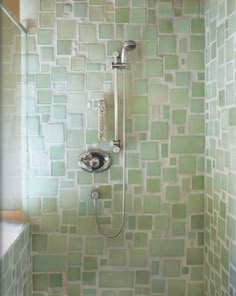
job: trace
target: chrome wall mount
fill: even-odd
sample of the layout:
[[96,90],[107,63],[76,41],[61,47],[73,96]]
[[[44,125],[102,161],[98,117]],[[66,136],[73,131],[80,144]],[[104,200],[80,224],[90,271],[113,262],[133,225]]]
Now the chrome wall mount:
[[86,151],[81,154],[79,158],[79,164],[82,169],[88,172],[95,173],[102,172],[107,169],[111,166],[111,158],[106,152],[96,151]]

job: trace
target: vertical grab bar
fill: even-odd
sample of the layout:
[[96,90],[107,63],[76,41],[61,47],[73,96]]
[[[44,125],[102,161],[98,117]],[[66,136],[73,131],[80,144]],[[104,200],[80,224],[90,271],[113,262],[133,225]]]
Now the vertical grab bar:
[[114,141],[117,142],[119,141],[119,135],[118,137],[119,132],[118,125],[118,111],[119,113],[118,106],[118,76],[117,69],[114,69]]
[[113,152],[115,153],[119,153],[120,151],[119,129],[119,110],[118,91],[118,68],[114,66],[118,64],[118,60],[120,53],[116,51],[112,53],[114,54],[113,55],[114,63],[113,61],[114,78],[113,84],[114,86],[114,133],[113,148]]

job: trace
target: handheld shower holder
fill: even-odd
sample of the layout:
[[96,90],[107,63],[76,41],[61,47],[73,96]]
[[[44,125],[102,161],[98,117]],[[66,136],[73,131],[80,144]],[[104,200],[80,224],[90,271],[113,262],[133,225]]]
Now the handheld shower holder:
[[113,140],[112,143],[113,148],[112,149],[114,153],[119,153],[121,148],[121,141],[119,140]]
[[122,63],[121,61],[121,57],[120,52],[116,51],[114,53],[113,51],[112,57],[113,55],[112,69],[125,69],[126,67],[126,63]]
[[128,40],[124,42],[120,52],[117,51],[113,52],[113,58],[112,69],[116,69],[114,68],[121,69],[126,69],[127,65],[126,60],[127,62],[127,52],[135,49],[136,47],[136,42],[132,40]]
[[127,65],[126,63],[116,62],[117,63],[113,62],[112,63],[112,69],[122,69],[120,70],[126,69]]

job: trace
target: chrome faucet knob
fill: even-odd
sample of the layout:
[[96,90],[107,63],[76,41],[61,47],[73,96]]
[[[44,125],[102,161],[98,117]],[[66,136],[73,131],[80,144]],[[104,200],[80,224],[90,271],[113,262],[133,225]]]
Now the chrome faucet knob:
[[118,63],[118,59],[120,55],[121,54],[117,51],[114,51],[112,54],[113,58],[113,62],[114,64]]
[[97,189],[93,189],[90,194],[91,198],[94,199],[94,200],[99,198],[99,193]]
[[114,58],[118,58],[120,54],[119,51],[114,51],[112,54],[112,55]]

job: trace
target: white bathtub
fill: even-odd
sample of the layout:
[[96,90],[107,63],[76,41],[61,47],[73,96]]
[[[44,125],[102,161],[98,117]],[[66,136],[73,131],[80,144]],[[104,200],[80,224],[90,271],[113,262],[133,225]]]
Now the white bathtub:
[[1,236],[0,243],[0,257],[2,257],[24,229],[24,224],[20,222],[8,221],[0,221],[0,238]]

